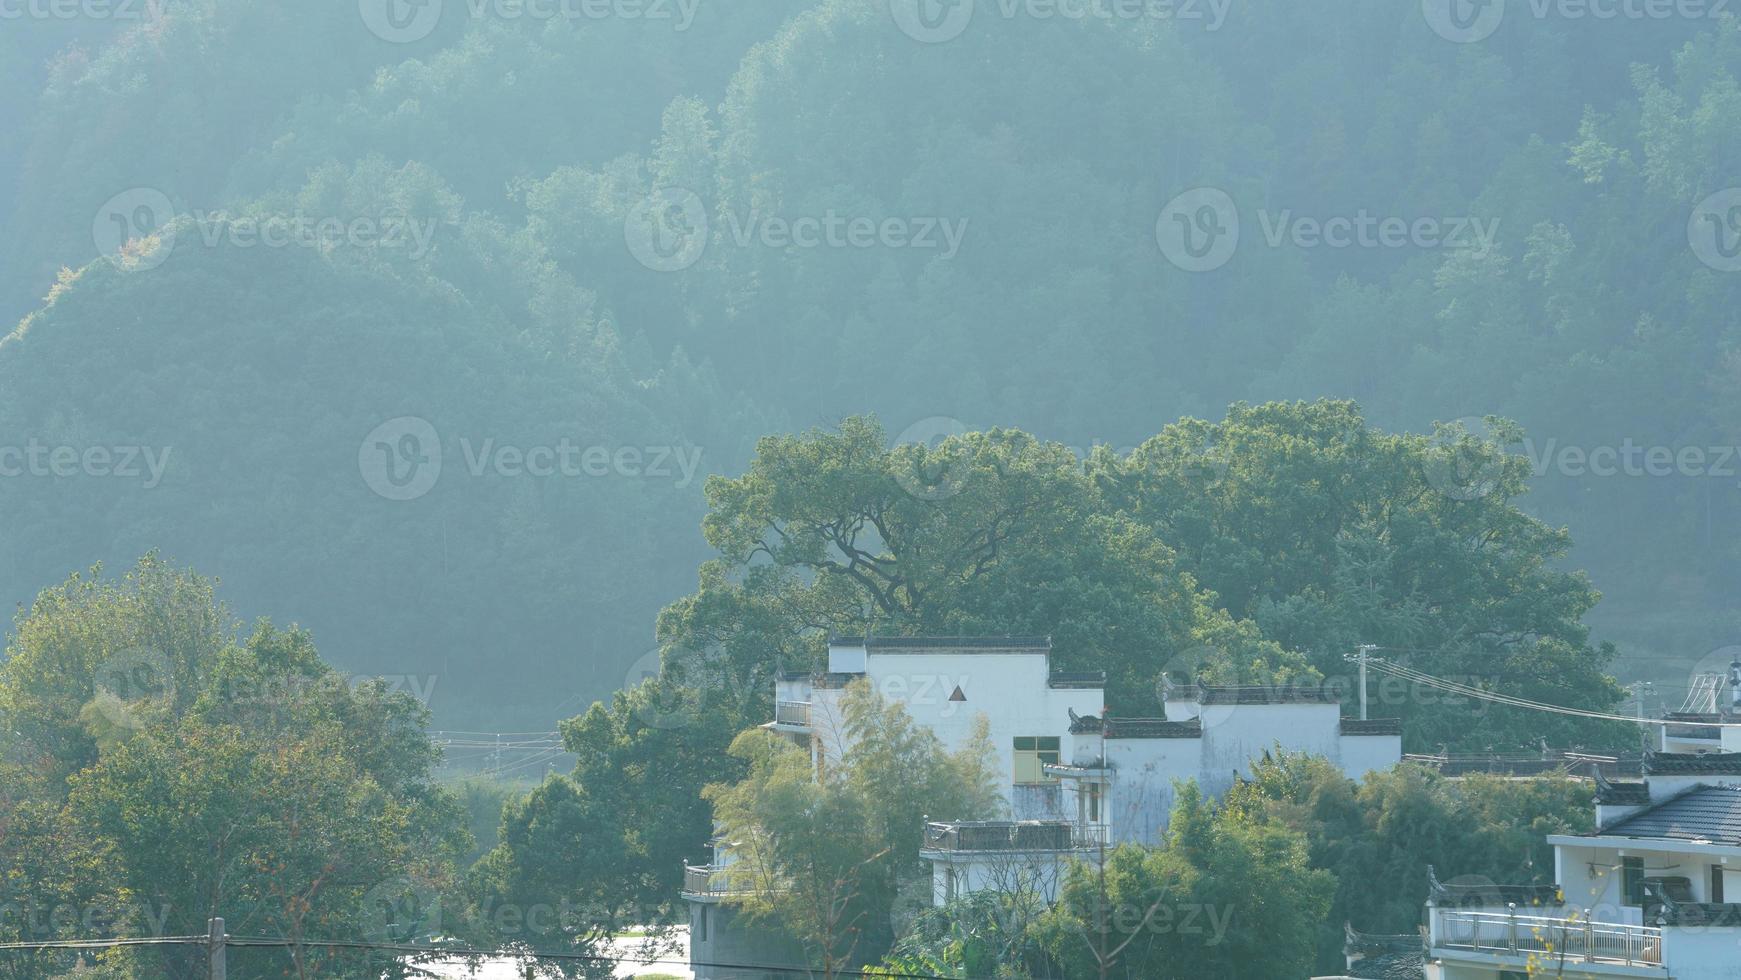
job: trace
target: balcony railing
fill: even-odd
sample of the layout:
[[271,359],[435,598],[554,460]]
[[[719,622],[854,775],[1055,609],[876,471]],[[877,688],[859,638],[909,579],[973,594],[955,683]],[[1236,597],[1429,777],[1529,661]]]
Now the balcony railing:
[[684,894],[715,899],[732,895],[744,895],[749,893],[746,889],[730,887],[726,876],[720,872],[724,869],[719,865],[700,866],[685,866]]
[[780,725],[809,728],[811,721],[811,702],[777,701],[775,707],[775,723]]
[[685,875],[684,892],[697,895],[720,894],[724,892],[723,883],[716,887],[713,877],[715,870],[712,866],[685,866]]
[[927,850],[961,852],[1058,851],[1081,850],[1098,844],[1098,840],[1092,840],[1075,823],[1068,821],[990,821],[986,822],[928,823],[925,830],[925,846]]
[[1606,962],[1657,966],[1662,964],[1662,929],[1655,927],[1596,922],[1583,918],[1533,916],[1514,913],[1435,909],[1431,941],[1435,948],[1468,950],[1502,955],[1527,956],[1539,953],[1557,960],[1563,955],[1567,962]]

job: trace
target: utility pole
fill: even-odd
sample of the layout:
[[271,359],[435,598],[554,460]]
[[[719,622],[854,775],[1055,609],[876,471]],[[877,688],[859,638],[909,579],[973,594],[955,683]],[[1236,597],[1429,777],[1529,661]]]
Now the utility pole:
[[1356,654],[1344,656],[1345,661],[1357,663],[1359,670],[1359,686],[1360,720],[1364,721],[1368,720],[1368,699],[1367,682],[1368,664],[1371,659],[1370,654],[1379,648],[1375,645],[1369,644],[1362,644],[1356,647]]
[[[1106,836],[1097,834],[1097,852],[1098,906],[1095,911],[1101,930],[1101,946],[1095,952],[1099,980],[1108,980],[1111,957],[1106,952],[1108,940],[1106,925],[1108,898],[1106,875]],[[1111,725],[1111,711],[1103,705],[1099,744],[1100,752],[1100,771],[1097,776],[1104,777],[1106,769],[1106,738]]]
[[1647,752],[1653,748],[1650,742],[1650,729],[1645,723],[1645,691],[1653,689],[1653,682],[1640,680],[1634,682],[1631,686],[1635,699],[1635,711],[1643,750]]
[[208,920],[208,946],[209,980],[227,980],[226,964],[226,947],[225,920],[221,917],[213,917]]

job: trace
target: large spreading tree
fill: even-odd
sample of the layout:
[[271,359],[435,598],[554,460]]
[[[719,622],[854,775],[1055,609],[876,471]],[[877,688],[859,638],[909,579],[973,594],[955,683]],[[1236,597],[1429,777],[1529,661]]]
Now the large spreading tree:
[[[204,935],[208,918],[222,916],[230,933],[281,940],[284,948],[235,952],[230,975],[246,978],[376,977],[405,975],[398,955],[322,947],[320,941],[433,940],[439,923],[416,934],[390,937],[382,907],[449,888],[467,841],[459,808],[431,777],[438,753],[424,731],[428,710],[409,695],[340,674],[320,660],[308,633],[263,622],[244,634],[216,598],[212,582],[149,555],[122,579],[94,572],[48,590],[18,618],[0,675],[1,746],[7,794],[0,798],[0,877],[21,913],[6,920],[13,941]],[[174,945],[116,950],[102,956],[108,977],[193,979],[205,976],[204,948]],[[10,953],[0,967],[46,977],[72,966],[64,953]]]

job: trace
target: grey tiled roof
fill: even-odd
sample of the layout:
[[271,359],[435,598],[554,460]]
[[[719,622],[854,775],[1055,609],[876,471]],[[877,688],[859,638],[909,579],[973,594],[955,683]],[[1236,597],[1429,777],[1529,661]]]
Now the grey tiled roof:
[[1071,672],[1053,671],[1049,677],[1048,686],[1055,689],[1101,689],[1105,687],[1106,671],[1081,671]]
[[1114,717],[1108,722],[1105,737],[1111,739],[1179,739],[1202,738],[1203,731],[1200,719],[1194,718],[1182,721],[1171,721],[1156,719],[1126,719]]
[[1257,685],[1230,687],[1200,685],[1197,692],[1199,702],[1205,705],[1326,704],[1340,704],[1339,694],[1327,686],[1306,684],[1302,685]]
[[1402,730],[1402,720],[1397,718],[1363,720],[1347,718],[1342,718],[1340,722],[1339,734],[1346,736],[1389,736],[1400,735]]
[[1202,737],[1203,730],[1200,718],[1193,718],[1182,721],[1171,721],[1160,719],[1114,717],[1106,721],[1096,716],[1074,716],[1069,731],[1073,734],[1100,734],[1104,728],[1104,737],[1110,739],[1185,739]]
[[863,646],[869,650],[884,652],[950,650],[966,652],[995,650],[1048,651],[1052,648],[1051,638],[1047,636],[906,637],[862,636],[835,636],[830,639],[831,646]]
[[1673,753],[1651,753],[1646,755],[1644,762],[1645,775],[1741,775],[1741,753],[1709,753],[1695,754]]
[[1595,801],[1601,805],[1646,807],[1650,801],[1648,784],[1640,782],[1611,782],[1598,766],[1595,775],[1596,790]]
[[1697,841],[1741,847],[1741,788],[1699,785],[1668,799],[1661,803],[1625,817],[1597,830],[1595,835],[1653,839]]
[[1359,980],[1422,980],[1425,976],[1425,955],[1420,952],[1404,953],[1387,953],[1358,960],[1353,966],[1350,976]]

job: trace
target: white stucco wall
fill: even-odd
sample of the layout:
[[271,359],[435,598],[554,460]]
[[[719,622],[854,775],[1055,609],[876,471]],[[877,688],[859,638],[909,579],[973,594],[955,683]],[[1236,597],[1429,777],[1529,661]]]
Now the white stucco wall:
[[1394,767],[1400,762],[1402,755],[1402,740],[1400,735],[1364,736],[1342,736],[1339,741],[1340,765],[1345,774],[1359,781],[1371,772],[1384,771]]
[[1233,784],[1235,773],[1249,774],[1253,762],[1278,746],[1287,750],[1324,756],[1339,764],[1341,760],[1339,729],[1340,706],[1332,704],[1221,705],[1208,704],[1202,707],[1203,740],[1204,744],[1201,783],[1206,791],[1218,797],[1226,793]]
[[[1203,706],[1201,716],[1188,715],[1185,710],[1198,708],[1195,702],[1169,701],[1168,717],[1175,722],[1199,716],[1204,729],[1200,738],[1114,738],[1106,740],[1104,761],[1111,769],[1108,815],[1114,840],[1156,843],[1167,825],[1176,796],[1175,781],[1193,780],[1210,796],[1219,798],[1231,789],[1236,775],[1248,775],[1266,751],[1306,752],[1325,757],[1356,781],[1370,772],[1393,768],[1401,759],[1401,736],[1341,736],[1338,705],[1303,704]],[[1102,762],[1100,736],[1093,734],[1072,736],[1065,761],[1081,766],[1097,766]],[[1066,816],[1074,816],[1073,788],[1064,800]]]
[[811,679],[807,676],[789,680],[782,678],[776,680],[775,689],[775,695],[776,701],[794,702],[803,702],[811,700]]
[[1614,848],[1556,846],[1557,879],[1568,909],[1581,911],[1589,908],[1595,921],[1612,922],[1637,925],[1642,923],[1642,910],[1623,905],[1621,891],[1620,856]]
[[1666,927],[1663,936],[1664,965],[1677,980],[1741,980],[1741,928]]
[[1176,796],[1175,781],[1200,778],[1203,771],[1204,740],[1195,738],[1175,739],[1106,739],[1107,763],[1115,770],[1109,792],[1108,821],[1115,842],[1132,841],[1150,845],[1159,843],[1167,825]]
[[1741,728],[1730,727],[1721,730],[1721,751],[1726,752],[1741,752]]
[[1721,785],[1730,786],[1741,785],[1741,778],[1728,775],[1664,775],[1654,774],[1647,777],[1650,796],[1653,803],[1666,800],[1698,785]]
[[[1069,710],[1085,715],[1098,714],[1104,710],[1104,692],[1099,689],[1054,689],[1049,686],[1051,667],[1044,652],[911,651],[871,651],[865,658],[865,680],[888,701],[902,705],[915,722],[930,729],[949,750],[961,749],[970,740],[978,717],[986,717],[1000,792],[1007,804],[1014,803],[1014,739],[1029,736],[1059,738],[1061,760],[1072,757]],[[840,690],[820,689],[811,693],[813,733],[830,759],[840,759],[846,743]],[[949,700],[958,686],[965,701]],[[831,663],[849,664],[850,656],[835,660],[831,649]],[[933,819],[954,819],[956,815],[933,815]]]
[[1741,901],[1741,893],[1732,890],[1741,886],[1741,849],[1698,844],[1690,842],[1596,841],[1589,844],[1564,842],[1570,838],[1551,838],[1555,847],[1557,878],[1569,908],[1590,909],[1595,920],[1643,924],[1641,909],[1623,905],[1621,864],[1623,857],[1642,857],[1646,877],[1687,877],[1696,902],[1711,902],[1711,867],[1724,867],[1725,899],[1730,902]]
[[956,896],[976,891],[991,890],[1006,894],[1037,894],[1047,903],[1054,902],[1067,872],[1067,864],[1076,856],[1051,852],[1018,852],[1020,853],[975,855],[958,853],[932,860],[933,878],[933,905],[942,905],[947,901],[949,874],[956,874]]
[[[1096,766],[1103,760],[1098,735],[1069,735],[1070,711],[1082,716],[1103,716],[1106,696],[1102,689],[1050,688],[1050,658],[1043,652],[835,648],[830,650],[831,668],[851,668],[862,664],[865,679],[890,702],[901,704],[918,724],[928,727],[952,751],[966,745],[980,716],[987,720],[1000,792],[1009,808],[1006,816],[1077,818],[1074,781],[1040,790],[1014,786],[1014,739],[1027,736],[1056,737],[1060,742],[1060,762]],[[1167,824],[1180,780],[1194,780],[1211,796],[1220,797],[1268,751],[1305,752],[1326,757],[1354,779],[1394,766],[1401,758],[1400,736],[1341,736],[1341,708],[1335,704],[1204,705],[1184,699],[1168,701],[1167,716],[1176,722],[1199,716],[1203,730],[1200,738],[1109,739],[1103,761],[1115,771],[1105,798],[1103,822],[1111,824],[1113,840],[1158,843]],[[841,759],[846,745],[840,690],[819,689],[809,693],[814,741],[829,761]],[[798,701],[799,686],[782,684],[779,691]],[[956,819],[958,814],[930,814],[931,819]],[[957,688],[965,700],[949,700]]]

